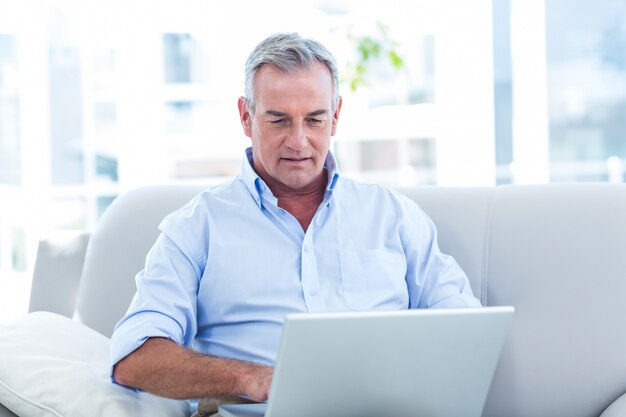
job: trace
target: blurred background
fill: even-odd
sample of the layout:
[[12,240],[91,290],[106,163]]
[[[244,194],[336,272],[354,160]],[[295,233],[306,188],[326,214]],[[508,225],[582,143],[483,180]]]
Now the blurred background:
[[481,186],[586,181],[623,182],[626,157],[626,3],[622,0],[393,0],[289,0],[214,2],[207,0],[0,0],[0,321],[25,313],[38,240],[47,237],[63,238],[64,231],[92,231],[105,209],[121,192],[144,185],[170,183],[215,184],[237,173],[247,140],[240,127],[236,103],[243,90],[243,65],[250,51],[262,38],[277,31],[295,31],[323,42],[337,58],[341,71],[342,117],[332,147],[344,175],[391,185]]

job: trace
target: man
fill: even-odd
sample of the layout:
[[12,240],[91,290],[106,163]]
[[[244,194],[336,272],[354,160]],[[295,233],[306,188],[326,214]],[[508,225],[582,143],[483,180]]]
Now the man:
[[334,58],[321,44],[294,34],[276,34],[259,43],[246,62],[245,96],[238,103],[241,125],[252,143],[243,161],[241,173],[231,181],[205,191],[160,224],[161,234],[147,257],[145,269],[137,275],[137,293],[125,317],[118,324],[112,339],[113,378],[117,383],[173,398],[242,396],[258,402],[267,399],[284,316],[291,312],[481,306],[473,295],[466,276],[452,258],[439,252],[433,223],[411,200],[386,188],[341,178],[329,149],[330,137],[336,133],[342,102],[338,92],[338,76]]

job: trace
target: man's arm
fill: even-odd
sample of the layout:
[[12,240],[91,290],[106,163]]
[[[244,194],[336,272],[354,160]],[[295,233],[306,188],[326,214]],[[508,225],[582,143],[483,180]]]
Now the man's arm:
[[116,382],[123,385],[137,388],[158,395],[171,398],[183,399],[219,396],[245,396],[255,401],[267,401],[273,370],[273,368],[252,363],[199,354],[179,345],[167,338],[150,338],[143,345],[114,365],[113,376]]
[[436,228],[432,220],[412,200],[406,199],[405,212],[403,216],[405,220],[405,227],[403,241],[404,249],[407,259],[407,282],[410,298],[410,307],[415,308],[448,308],[481,307],[480,301],[474,296],[467,276],[453,257],[442,252],[439,248]]

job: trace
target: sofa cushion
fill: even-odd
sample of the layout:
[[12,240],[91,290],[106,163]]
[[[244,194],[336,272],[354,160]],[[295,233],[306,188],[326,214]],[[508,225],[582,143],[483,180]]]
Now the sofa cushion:
[[160,416],[183,417],[189,414],[187,402],[167,399],[141,392],[135,392],[111,383],[109,360],[109,339],[93,330],[62,315],[48,312],[34,312],[8,324],[0,326],[0,402],[17,415],[38,417],[103,416],[119,417],[128,416]]
[[615,401],[602,413],[600,417],[621,417],[626,416],[626,393],[621,396]]
[[40,311],[54,312],[69,317],[73,316],[80,279],[83,266],[85,253],[90,234],[86,232],[62,231],[54,234],[39,242],[33,275],[32,288],[30,298],[29,312]]

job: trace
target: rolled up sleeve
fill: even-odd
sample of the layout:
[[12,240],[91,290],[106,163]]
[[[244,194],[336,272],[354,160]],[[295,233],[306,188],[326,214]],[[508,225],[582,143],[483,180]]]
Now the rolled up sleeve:
[[115,364],[138,348],[148,339],[154,337],[168,338],[180,345],[190,346],[197,332],[197,294],[201,270],[196,259],[180,247],[181,243],[162,233],[148,254],[144,270],[137,274],[136,279],[137,291],[126,314],[116,325],[111,341],[110,361],[112,370]]

